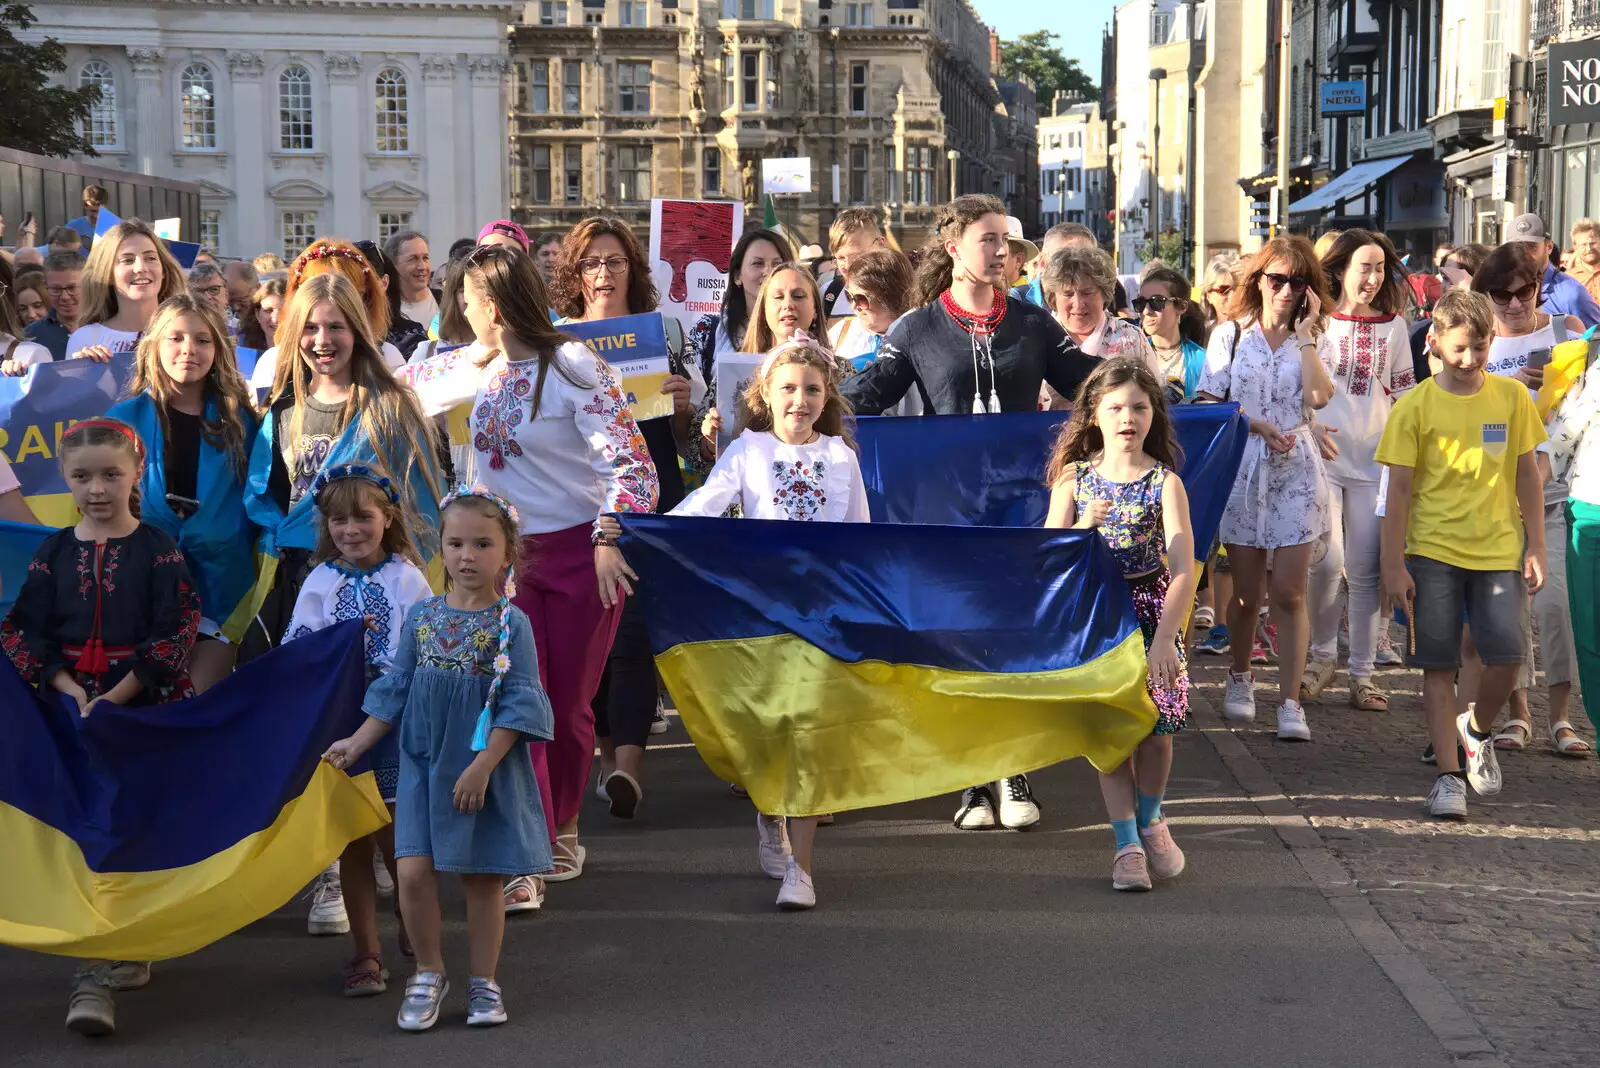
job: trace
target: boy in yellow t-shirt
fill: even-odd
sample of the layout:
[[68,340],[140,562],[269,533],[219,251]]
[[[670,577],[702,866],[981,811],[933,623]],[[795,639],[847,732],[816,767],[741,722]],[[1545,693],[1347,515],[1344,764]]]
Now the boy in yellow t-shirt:
[[[1428,343],[1443,368],[1394,404],[1375,457],[1389,468],[1390,481],[1382,530],[1382,573],[1385,592],[1408,612],[1411,635],[1409,665],[1424,670],[1424,708],[1440,774],[1424,809],[1432,815],[1458,819],[1466,817],[1466,782],[1480,795],[1498,794],[1502,781],[1492,742],[1493,718],[1508,700],[1525,653],[1523,621],[1530,594],[1543,586],[1545,566],[1542,482],[1532,450],[1547,438],[1528,391],[1520,381],[1484,373],[1494,323],[1488,301],[1482,294],[1452,289],[1436,304]],[[1467,622],[1484,665],[1475,706],[1456,718],[1455,675],[1461,664],[1462,622]],[[1467,757],[1464,776],[1457,755],[1458,737]]]

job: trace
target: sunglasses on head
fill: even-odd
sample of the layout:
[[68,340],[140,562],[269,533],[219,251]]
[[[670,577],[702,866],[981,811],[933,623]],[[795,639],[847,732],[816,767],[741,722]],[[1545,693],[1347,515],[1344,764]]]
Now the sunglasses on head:
[[1274,293],[1281,291],[1285,285],[1289,286],[1292,293],[1303,293],[1310,283],[1306,279],[1275,273],[1268,273],[1263,276]]
[[512,254],[512,250],[500,245],[478,245],[465,257],[465,261],[468,266],[479,266],[494,259],[503,258],[509,258]]
[[1499,306],[1508,306],[1514,298],[1524,305],[1532,304],[1538,293],[1538,283],[1534,282],[1515,290],[1497,289],[1489,291],[1490,298]]
[[1140,297],[1133,300],[1131,305],[1136,314],[1143,314],[1147,309],[1157,314],[1163,313],[1170,305],[1180,312],[1187,309],[1189,301],[1183,298],[1158,295],[1153,297]]

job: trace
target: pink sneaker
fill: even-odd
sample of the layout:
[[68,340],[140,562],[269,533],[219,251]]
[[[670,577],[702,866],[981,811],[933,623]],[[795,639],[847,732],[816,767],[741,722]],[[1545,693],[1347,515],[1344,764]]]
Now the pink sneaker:
[[1114,859],[1112,875],[1114,889],[1120,891],[1148,891],[1153,887],[1147,869],[1145,851],[1138,845],[1128,845],[1119,850]]
[[1180,874],[1185,868],[1185,856],[1171,836],[1167,821],[1164,819],[1139,832],[1147,855],[1149,872],[1157,879],[1170,879]]

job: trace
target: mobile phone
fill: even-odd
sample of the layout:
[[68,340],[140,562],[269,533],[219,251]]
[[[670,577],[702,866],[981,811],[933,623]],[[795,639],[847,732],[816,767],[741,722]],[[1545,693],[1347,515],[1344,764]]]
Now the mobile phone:
[[1550,363],[1552,356],[1552,348],[1542,347],[1530,351],[1527,358],[1526,366],[1533,369],[1541,369]]
[[1293,321],[1297,322],[1305,318],[1309,310],[1309,298],[1303,295],[1297,305]]

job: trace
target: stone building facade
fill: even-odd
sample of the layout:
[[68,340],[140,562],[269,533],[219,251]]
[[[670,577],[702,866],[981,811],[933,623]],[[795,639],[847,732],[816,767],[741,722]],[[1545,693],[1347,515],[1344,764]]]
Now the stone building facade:
[[964,0],[541,0],[525,5],[522,23],[513,31],[512,196],[518,220],[534,228],[564,228],[600,210],[646,228],[651,197],[744,200],[759,219],[761,159],[808,156],[812,162],[812,193],[776,197],[780,220],[807,241],[821,240],[836,211],[849,205],[875,205],[903,243],[919,243],[928,232],[934,208],[956,191],[1004,194],[1007,184],[996,146],[1007,127],[995,118],[1003,104],[991,70],[989,31]]

